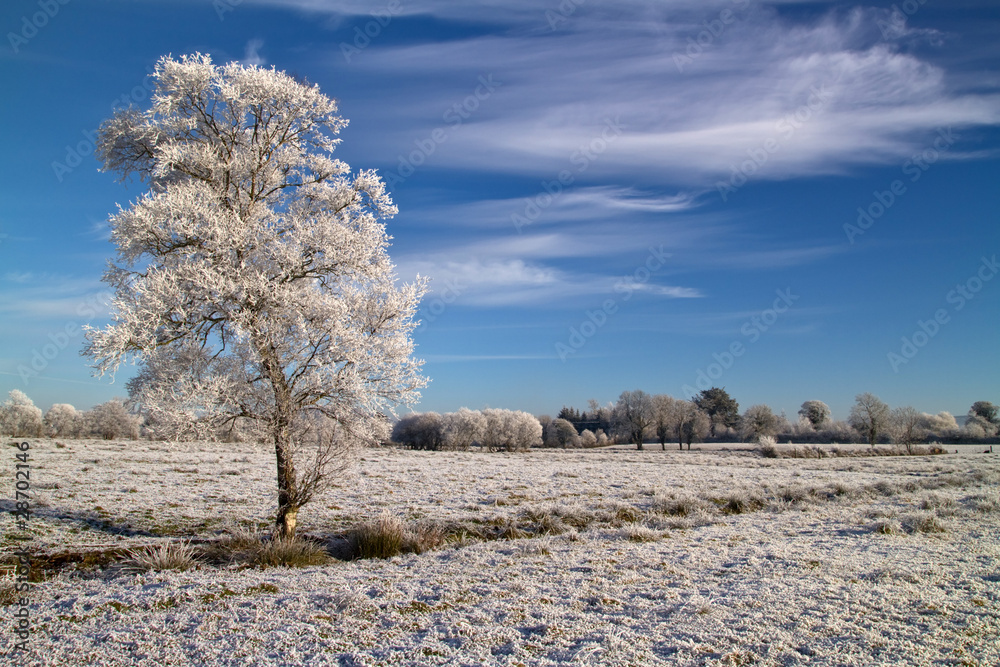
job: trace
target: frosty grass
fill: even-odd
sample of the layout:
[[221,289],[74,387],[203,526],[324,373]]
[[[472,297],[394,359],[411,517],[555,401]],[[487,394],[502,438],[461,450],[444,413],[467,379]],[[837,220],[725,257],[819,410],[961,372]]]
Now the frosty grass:
[[[644,452],[621,448],[505,454],[366,450],[351,476],[300,513],[300,533],[325,540],[387,510],[408,522],[432,520],[458,525],[534,525],[541,516],[560,529],[519,539],[484,541],[458,534],[442,549],[383,560],[334,561],[317,567],[260,569],[202,566],[195,570],[134,573],[119,567],[62,570],[32,588],[30,653],[16,658],[24,665],[551,665],[999,665],[1000,657],[1000,456],[966,452],[930,457],[764,459],[750,451],[662,451],[648,447]],[[40,556],[216,538],[230,524],[266,527],[276,504],[273,455],[266,447],[243,444],[44,440],[33,443],[33,553]],[[4,476],[0,508],[11,510],[14,475]],[[0,635],[0,653],[9,652],[16,638],[5,628]],[[1,514],[5,536],[14,529],[10,511]],[[9,555],[15,543],[4,536],[0,546]]]

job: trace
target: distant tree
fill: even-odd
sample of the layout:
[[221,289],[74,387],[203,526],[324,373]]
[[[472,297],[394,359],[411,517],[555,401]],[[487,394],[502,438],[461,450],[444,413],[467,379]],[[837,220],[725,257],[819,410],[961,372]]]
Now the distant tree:
[[925,413],[921,413],[919,426],[920,430],[929,435],[940,437],[954,436],[960,429],[953,415],[947,412],[941,412],[936,415],[932,415]]
[[709,416],[711,425],[710,432],[713,437],[716,435],[717,427],[722,426],[729,428],[737,427],[740,419],[738,403],[722,388],[713,387],[708,390],[704,390],[692,399],[695,405]]
[[880,434],[884,431],[888,423],[890,415],[890,408],[876,396],[870,393],[866,392],[856,396],[855,403],[850,412],[848,421],[852,427],[868,440],[870,446],[874,447]]
[[653,405],[651,396],[640,390],[622,392],[614,408],[614,419],[615,423],[631,442],[636,445],[638,450],[642,450],[644,438],[647,431],[653,424]]
[[134,439],[139,436],[142,420],[140,416],[130,412],[126,406],[125,399],[115,398],[91,409],[82,415],[85,427],[89,434],[106,440],[121,439]]
[[977,415],[988,422],[995,424],[1000,423],[998,419],[998,406],[988,401],[976,401],[971,407],[969,411],[969,416]]
[[692,442],[701,442],[711,431],[712,422],[707,413],[695,407],[695,409],[687,411],[682,427],[683,437],[689,451],[690,451]]
[[579,442],[579,438],[575,426],[569,421],[563,418],[559,418],[551,421],[551,435],[556,445],[563,448],[574,447],[578,446]]
[[7,400],[0,407],[0,433],[16,437],[37,437],[42,435],[44,427],[41,409],[36,407],[31,399],[20,390],[14,389],[9,392]]
[[399,419],[392,430],[392,440],[412,449],[435,451],[441,449],[444,439],[443,424],[441,415],[435,412],[426,412],[407,415]]
[[542,427],[537,418],[527,412],[498,409],[486,409],[481,411],[486,419],[486,426],[482,442],[483,446],[491,451],[525,451],[540,444],[542,440]]
[[965,423],[964,430],[969,436],[977,438],[990,437],[996,434],[998,429],[997,425],[989,421],[981,415],[972,413],[968,416]]
[[675,432],[675,428],[676,414],[678,410],[677,404],[677,400],[670,396],[665,394],[652,395],[653,425],[654,430],[663,450],[665,450],[665,444]]
[[914,444],[920,439],[921,414],[911,406],[895,408],[891,410],[886,426],[886,431],[893,443],[905,446],[908,453],[912,453]]
[[698,408],[693,402],[681,399],[675,399],[667,412],[668,428],[682,450],[686,441],[689,450],[692,442],[703,440],[710,433],[711,421],[707,414]]
[[818,429],[824,424],[830,420],[832,414],[828,405],[821,401],[817,400],[810,400],[804,402],[798,412],[799,416],[810,423],[814,429]]
[[82,414],[70,404],[55,404],[45,413],[44,420],[44,424],[48,432],[51,437],[74,437],[78,435],[82,424]]
[[588,429],[586,429],[580,433],[580,442],[582,447],[587,448],[595,447],[597,444],[597,438],[593,432]]
[[614,406],[610,403],[605,406],[600,405],[596,399],[588,399],[588,414],[592,421],[597,422],[597,428],[606,433],[612,429],[613,423],[612,424]]
[[484,435],[487,423],[485,416],[480,412],[463,407],[456,412],[448,413],[443,416],[443,422],[444,440],[447,447],[463,451],[469,450],[474,443],[481,442]]
[[581,421],[581,415],[580,411],[571,407],[563,406],[557,416],[557,419],[563,419],[570,422],[576,422]]
[[780,421],[778,417],[774,415],[770,407],[762,403],[748,407],[740,421],[740,431],[743,438],[752,442],[757,442],[762,436],[774,436],[778,429]]

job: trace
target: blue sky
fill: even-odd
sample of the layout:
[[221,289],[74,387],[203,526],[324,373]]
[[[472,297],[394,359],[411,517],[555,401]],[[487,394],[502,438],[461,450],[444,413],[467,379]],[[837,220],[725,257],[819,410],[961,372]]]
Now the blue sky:
[[1000,279],[995,279],[1000,205],[1000,8],[992,1],[859,4],[738,0],[505,2],[259,0],[173,1],[9,0],[0,7],[3,153],[0,171],[0,394],[19,387],[43,407],[65,401],[84,409],[122,393],[129,374],[95,380],[80,353],[82,324],[101,325],[109,318],[100,277],[113,248],[107,240],[106,217],[142,191],[96,169],[90,133],[120,105],[148,106],[148,72],[160,55],[196,52],[286,70],[320,85],[350,121],[336,154],[355,169],[377,168],[388,181],[400,214],[387,223],[399,278],[432,277],[415,340],[431,381],[417,410],[504,407],[553,414],[562,406],[611,401],[625,388],[682,396],[711,385],[724,386],[743,408],[762,402],[793,415],[804,400],[823,399],[844,419],[855,394],[870,390],[891,405],[964,414],[974,400],[1000,401]]

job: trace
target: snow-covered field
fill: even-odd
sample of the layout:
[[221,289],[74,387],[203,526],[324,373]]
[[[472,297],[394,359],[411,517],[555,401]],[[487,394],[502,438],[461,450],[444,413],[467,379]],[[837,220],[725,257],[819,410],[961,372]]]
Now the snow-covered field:
[[[565,663],[623,665],[999,665],[1000,655],[1000,456],[972,450],[932,457],[765,459],[748,450],[646,451],[614,448],[509,454],[367,450],[353,475],[300,513],[300,531],[317,538],[336,535],[387,510],[410,522],[433,520],[457,524],[550,527],[550,533],[509,540],[462,539],[432,552],[295,569],[215,568],[135,574],[116,568],[62,571],[32,588],[30,652],[5,665],[544,665]],[[32,442],[33,541],[26,543],[35,555],[72,554],[217,535],[229,523],[265,525],[275,506],[274,463],[268,449],[249,445],[40,440]],[[15,449],[5,446],[0,509],[12,509]],[[12,650],[13,606],[4,606],[0,652]],[[12,515],[2,515],[4,554],[14,550]]]

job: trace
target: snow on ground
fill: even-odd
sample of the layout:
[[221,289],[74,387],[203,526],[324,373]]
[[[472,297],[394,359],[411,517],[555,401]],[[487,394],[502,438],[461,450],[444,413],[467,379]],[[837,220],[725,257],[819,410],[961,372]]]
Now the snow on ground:
[[[432,519],[481,525],[541,516],[600,518],[577,531],[515,540],[465,541],[426,553],[294,569],[205,568],[185,572],[63,571],[33,587],[31,651],[17,665],[554,665],[1000,665],[1000,455],[966,452],[932,457],[764,459],[749,451],[643,451],[614,448],[506,454],[365,450],[353,475],[300,513],[300,531],[317,537],[333,535],[387,510],[409,521]],[[228,523],[265,525],[275,506],[273,459],[267,448],[241,444],[33,441],[33,553],[41,555],[153,544],[176,538],[211,538]],[[12,509],[14,449],[5,448],[11,461],[0,488],[0,509]],[[721,512],[733,498],[761,501],[743,514]],[[4,511],[2,550],[14,549],[12,515]],[[686,516],[674,516],[667,508],[680,499],[694,509]],[[8,653],[16,640],[6,627],[0,634],[0,652]],[[10,626],[14,607],[4,607],[3,623]]]

